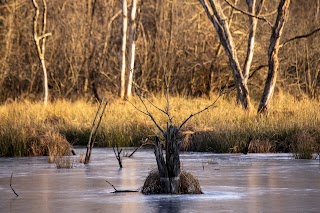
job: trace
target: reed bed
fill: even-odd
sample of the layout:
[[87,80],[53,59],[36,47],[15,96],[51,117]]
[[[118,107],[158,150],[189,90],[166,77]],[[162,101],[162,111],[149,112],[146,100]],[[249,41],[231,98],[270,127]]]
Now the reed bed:
[[[268,116],[260,116],[253,112],[249,113],[242,110],[234,101],[234,97],[224,97],[219,100],[216,106],[190,119],[181,132],[182,149],[196,151],[227,152],[239,152],[250,136],[252,140],[248,152],[291,152],[298,153],[302,148],[308,152],[319,152],[320,130],[320,106],[319,102],[306,99],[298,100],[288,95],[277,95]],[[65,100],[58,100],[44,107],[42,103],[25,102],[11,102],[0,106],[0,156],[25,156],[50,155],[52,151],[56,155],[64,155],[71,148],[65,145],[87,145],[92,124],[98,105],[81,100],[73,102]],[[116,144],[123,147],[128,146],[139,146],[145,138],[159,133],[150,119],[145,115],[139,112],[129,102],[118,100],[112,100],[108,105],[97,134],[95,146],[110,147]],[[186,98],[177,96],[170,99],[171,112],[174,124],[179,125],[192,113],[199,111],[210,104],[215,99],[199,98]],[[164,127],[168,124],[166,115],[154,107],[147,105],[158,123]],[[166,108],[166,99],[161,96],[148,97],[157,107]],[[130,101],[139,109],[144,110],[143,106],[136,97]],[[41,151],[35,151],[41,145]]]

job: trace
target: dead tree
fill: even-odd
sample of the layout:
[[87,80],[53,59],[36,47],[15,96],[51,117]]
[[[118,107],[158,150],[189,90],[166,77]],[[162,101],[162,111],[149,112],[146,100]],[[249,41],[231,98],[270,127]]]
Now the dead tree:
[[116,158],[118,161],[120,169],[124,166],[122,166],[122,162],[121,155],[122,149],[120,149],[120,152],[117,144],[116,146],[117,151],[116,153],[114,146],[113,149],[114,153]]
[[[166,89],[166,99],[167,103],[165,109],[161,109],[161,108],[155,105],[149,100],[143,97],[142,96],[136,84],[134,84],[137,94],[142,104],[143,104],[144,110],[142,110],[137,107],[129,101],[128,102],[134,106],[138,111],[144,114],[149,117],[165,139],[164,143],[165,157],[162,148],[161,142],[159,137],[155,135],[154,142],[154,151],[157,163],[160,179],[161,193],[170,194],[180,194],[180,178],[181,172],[180,163],[179,148],[180,140],[179,133],[182,128],[192,117],[201,113],[207,110],[215,105],[218,100],[224,93],[221,92],[217,98],[213,103],[201,110],[197,112],[192,114],[187,118],[179,125],[174,125],[170,111],[169,89],[169,85],[167,77],[165,77]],[[168,120],[165,129],[161,127],[150,112],[148,107],[147,102],[158,110],[166,115]]]
[[45,52],[45,48],[46,38],[52,34],[50,33],[46,33],[47,10],[46,0],[42,0],[43,9],[42,24],[42,29],[40,33],[40,35],[38,35],[38,21],[40,13],[40,9],[37,0],[33,0],[33,5],[35,9],[35,13],[33,23],[33,29],[34,39],[37,49],[38,56],[40,60],[42,66],[43,72],[43,77],[44,97],[44,105],[47,105],[49,93],[48,84],[48,78],[47,71],[45,63],[45,56],[44,58]]
[[[97,111],[92,125],[88,142],[87,147],[85,159],[84,164],[88,164],[90,161],[90,159],[92,151],[94,145],[97,132],[97,131],[99,127],[103,116],[108,103],[103,97],[103,99],[100,103],[99,107]],[[100,113],[100,117],[98,121],[97,123],[98,116]]]

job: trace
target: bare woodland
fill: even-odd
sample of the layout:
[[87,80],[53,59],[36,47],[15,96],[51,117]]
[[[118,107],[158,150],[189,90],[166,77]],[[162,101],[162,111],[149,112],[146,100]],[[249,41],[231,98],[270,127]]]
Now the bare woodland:
[[[115,1],[116,0],[42,1],[7,0],[0,2],[0,102],[27,98],[33,100],[55,100],[61,98],[75,99],[100,100],[104,97],[119,94],[122,98],[131,95],[133,77],[142,92],[165,94],[166,86],[163,77],[165,71],[170,82],[171,93],[186,96],[207,96],[224,88],[236,87],[236,96],[244,109],[250,110],[252,99],[260,103],[258,111],[266,111],[274,92],[287,92],[298,98],[306,97],[319,100],[320,40],[318,29],[320,27],[319,0],[300,1],[296,0],[248,0],[244,1],[234,0],[205,1],[201,0],[162,1],[158,0],[145,1],[141,0]],[[34,3],[38,4],[39,16],[35,19],[37,8]]]

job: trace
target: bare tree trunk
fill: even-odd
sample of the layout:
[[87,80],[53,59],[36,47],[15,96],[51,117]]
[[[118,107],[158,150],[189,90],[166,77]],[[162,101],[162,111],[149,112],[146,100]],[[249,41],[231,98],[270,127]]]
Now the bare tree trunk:
[[170,182],[168,176],[168,172],[166,164],[164,158],[163,154],[162,149],[159,138],[156,135],[154,145],[155,143],[155,155],[157,163],[160,179],[161,188],[163,193],[170,193]]
[[166,140],[166,161],[168,173],[169,183],[170,181],[170,193],[174,194],[178,194],[179,192],[180,180],[180,175],[181,171],[180,167],[179,148],[178,133],[179,129],[177,127],[173,126],[169,126],[165,134]]
[[125,95],[125,80],[126,62],[125,56],[126,50],[126,43],[127,25],[127,0],[122,0],[122,10],[123,18],[122,39],[122,43],[120,59],[120,98],[123,99],[124,99]]
[[44,105],[47,105],[49,92],[48,91],[48,83],[47,70],[45,64],[45,57],[44,59],[45,51],[45,47],[46,37],[50,36],[52,34],[50,33],[46,33],[46,27],[47,9],[46,0],[42,0],[43,7],[43,11],[42,26],[41,36],[38,36],[37,26],[38,24],[38,20],[40,12],[40,10],[36,0],[33,0],[33,4],[35,9],[35,12],[33,24],[34,38],[37,48],[38,55],[42,66],[43,72],[43,77],[44,97]]
[[179,148],[179,142],[177,136],[179,129],[174,126],[169,126],[166,131],[164,135],[166,139],[165,143],[166,155],[166,160],[164,160],[162,149],[159,139],[156,136],[155,143],[155,153],[160,179],[162,193],[177,194],[179,193],[180,181],[180,177],[181,171],[180,167]]
[[281,0],[278,7],[278,13],[277,18],[272,30],[268,52],[268,65],[269,65],[267,78],[263,93],[260,102],[258,109],[258,113],[267,113],[274,91],[275,86],[276,82],[276,79],[279,67],[279,63],[278,54],[280,46],[280,40],[283,30],[284,25],[287,19],[287,14],[289,11],[288,9],[290,4],[290,0]]
[[208,17],[213,24],[219,36],[220,41],[226,52],[228,56],[230,65],[232,69],[239,100],[240,100],[241,104],[244,109],[249,111],[251,110],[251,106],[249,92],[246,82],[240,67],[237,54],[231,33],[230,33],[228,24],[226,21],[227,19],[224,14],[219,4],[215,1],[210,0],[210,10],[207,3],[203,0],[199,0],[205,10]]
[[135,20],[136,16],[137,4],[137,0],[133,0],[132,2],[131,17],[130,33],[129,42],[129,46],[130,62],[130,66],[128,79],[127,88],[127,98],[130,98],[132,94],[132,87],[133,75],[135,60],[135,40],[136,22]]

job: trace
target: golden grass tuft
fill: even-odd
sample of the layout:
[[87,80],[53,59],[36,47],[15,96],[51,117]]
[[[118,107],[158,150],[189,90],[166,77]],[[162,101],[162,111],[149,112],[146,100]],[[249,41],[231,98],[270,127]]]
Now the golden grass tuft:
[[32,132],[33,134],[28,135],[27,140],[27,147],[29,147],[28,152],[28,156],[61,156],[70,154],[72,147],[68,141],[67,142],[66,138],[59,133],[50,130],[44,133],[35,131]]

